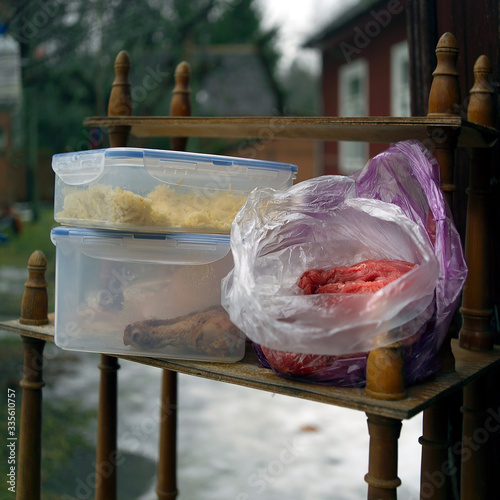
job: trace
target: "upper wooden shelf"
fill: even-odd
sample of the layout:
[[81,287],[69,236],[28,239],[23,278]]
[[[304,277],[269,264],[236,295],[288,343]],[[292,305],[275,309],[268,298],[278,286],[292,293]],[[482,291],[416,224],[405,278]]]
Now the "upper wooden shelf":
[[468,122],[459,116],[449,115],[425,117],[356,117],[352,118],[330,117],[197,117],[153,117],[131,116],[89,117],[84,120],[83,125],[106,128],[120,126],[129,126],[131,134],[137,137],[197,137],[220,138],[254,138],[267,140],[276,138],[295,139],[306,139],[332,141],[355,141],[389,143],[410,139],[429,140],[428,127],[443,128],[443,133],[439,131],[433,135],[438,143],[443,141],[447,130],[459,131],[458,145],[465,147],[491,147],[496,141],[500,134],[498,130]]
[[[457,341],[453,339],[452,347],[456,362],[456,372],[439,375],[432,381],[408,388],[408,395],[405,399],[397,401],[388,401],[376,399],[365,394],[364,389],[356,388],[328,387],[287,380],[277,376],[272,371],[261,366],[248,342],[244,359],[236,363],[216,363],[119,355],[117,357],[143,364],[186,374],[234,384],[275,393],[348,408],[398,419],[409,419],[431,405],[441,397],[460,389],[485,372],[491,367],[500,365],[500,347],[496,347],[491,351],[478,353],[460,348]],[[25,336],[54,342],[54,322],[44,326],[21,325],[18,320],[0,322],[0,329],[16,333]]]

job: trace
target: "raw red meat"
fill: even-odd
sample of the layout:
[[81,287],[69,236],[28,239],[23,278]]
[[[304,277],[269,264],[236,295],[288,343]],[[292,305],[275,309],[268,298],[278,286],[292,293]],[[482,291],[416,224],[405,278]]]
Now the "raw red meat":
[[303,291],[305,295],[321,293],[374,293],[380,289],[412,269],[416,265],[411,263],[398,260],[381,259],[379,260],[366,260],[352,266],[344,266],[336,267],[326,270],[319,270],[313,269],[304,272],[299,281],[298,285]]
[[295,376],[306,376],[326,369],[335,361],[335,356],[329,356],[288,352],[268,348],[261,345],[262,351],[270,365],[282,373]]
[[[363,261],[351,266],[340,266],[325,270],[312,269],[304,272],[299,281],[298,285],[306,295],[322,293],[341,294],[353,293],[358,294],[374,293],[417,266],[406,261],[385,259]],[[289,352],[272,349],[260,346],[270,365],[280,372],[291,376],[301,376],[313,374],[326,369],[334,362],[337,357],[333,356]]]

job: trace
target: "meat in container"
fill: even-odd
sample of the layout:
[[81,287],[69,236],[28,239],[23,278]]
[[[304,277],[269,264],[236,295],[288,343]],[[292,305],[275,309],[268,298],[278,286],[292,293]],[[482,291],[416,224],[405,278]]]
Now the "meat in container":
[[227,313],[221,306],[221,280],[234,267],[228,235],[185,233],[153,234],[61,227],[52,228],[51,239],[56,247],[55,332],[55,344],[66,350],[223,362],[236,362],[244,356],[245,337],[231,322]]
[[248,194],[256,187],[270,187],[276,189],[284,189],[291,186],[296,175],[297,165],[233,157],[137,148],[109,148],[105,149],[58,154],[52,157],[52,167],[56,175],[54,205],[55,220],[64,225],[147,232],[167,232],[176,231],[229,234],[232,221],[246,200]]

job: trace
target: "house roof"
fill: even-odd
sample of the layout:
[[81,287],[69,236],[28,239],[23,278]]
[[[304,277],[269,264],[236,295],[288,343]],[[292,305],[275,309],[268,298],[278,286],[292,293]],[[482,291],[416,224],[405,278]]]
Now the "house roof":
[[303,46],[307,48],[321,48],[325,41],[329,40],[334,37],[347,25],[353,23],[358,19],[374,8],[378,4],[385,4],[388,0],[360,0],[357,4],[351,7],[346,10],[318,32],[306,41]]
[[250,52],[241,54],[228,52],[214,55],[204,54],[204,62],[210,69],[205,76],[201,85],[202,91],[197,96],[198,113],[202,115],[215,116],[226,116],[265,115],[270,113],[277,105],[275,97],[270,86],[262,63],[255,53]]

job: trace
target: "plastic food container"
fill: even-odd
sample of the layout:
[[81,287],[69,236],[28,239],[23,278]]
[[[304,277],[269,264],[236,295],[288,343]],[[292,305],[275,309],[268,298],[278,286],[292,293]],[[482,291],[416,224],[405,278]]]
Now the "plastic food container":
[[193,233],[189,234],[174,233],[168,234],[134,233],[62,227],[51,230],[51,241],[56,245],[55,344],[66,350],[223,362],[236,362],[244,356],[245,337],[230,321],[228,315],[222,307],[220,298],[221,280],[233,267],[229,236]]
[[246,200],[247,195],[255,188],[264,186],[279,189],[284,189],[291,186],[296,175],[297,165],[230,157],[160,150],[132,148],[111,148],[53,155],[52,167],[56,175],[54,215],[57,222],[67,225],[131,231],[168,232],[175,231],[229,234],[233,218]]

